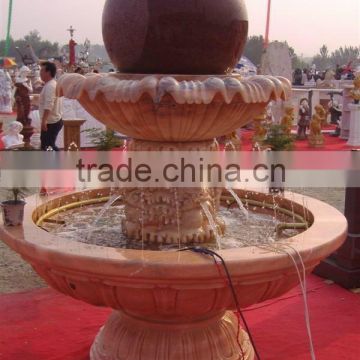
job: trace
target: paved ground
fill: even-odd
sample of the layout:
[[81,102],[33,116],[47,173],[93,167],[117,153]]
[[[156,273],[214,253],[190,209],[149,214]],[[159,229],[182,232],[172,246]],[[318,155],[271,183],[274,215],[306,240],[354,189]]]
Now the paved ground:
[[[29,265],[21,259],[21,257],[11,250],[4,244],[0,240],[0,293],[5,293],[23,291],[40,287],[46,286],[44,282],[37,276]],[[344,189],[323,189],[292,189],[293,191],[314,197],[324,201],[343,211],[344,205]],[[5,199],[7,195],[6,191],[2,189],[0,192],[0,201]]]

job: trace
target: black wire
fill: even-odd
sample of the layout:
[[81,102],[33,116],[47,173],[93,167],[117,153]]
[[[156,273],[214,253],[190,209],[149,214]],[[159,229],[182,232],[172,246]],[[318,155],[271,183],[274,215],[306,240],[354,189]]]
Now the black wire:
[[239,314],[244,324],[256,356],[258,360],[261,360],[259,354],[255,345],[255,343],[248,325],[242,311],[241,311],[239,303],[233,283],[232,279],[225,261],[219,254],[212,250],[198,246],[194,247],[190,247],[184,248],[178,251],[190,251],[211,256],[216,263],[216,257],[220,260],[225,271],[229,284],[230,289],[236,306],[237,311]]

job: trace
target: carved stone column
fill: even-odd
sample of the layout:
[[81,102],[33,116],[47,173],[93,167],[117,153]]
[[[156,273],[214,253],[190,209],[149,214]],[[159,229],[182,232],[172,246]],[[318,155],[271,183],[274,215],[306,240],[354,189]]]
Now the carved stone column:
[[[187,187],[177,188],[153,188],[145,187],[143,188],[132,188],[124,190],[125,216],[123,223],[123,228],[126,235],[130,238],[146,243],[169,244],[181,244],[202,243],[215,240],[215,233],[204,211],[203,206],[209,210],[210,216],[215,220],[216,232],[222,234],[224,230],[224,224],[217,216],[221,193],[221,189],[209,188],[191,188]],[[217,144],[214,140],[207,141],[183,143],[164,143],[148,141],[132,140],[129,144],[128,149],[136,154],[137,151],[190,151],[194,150],[209,151],[216,149]]]

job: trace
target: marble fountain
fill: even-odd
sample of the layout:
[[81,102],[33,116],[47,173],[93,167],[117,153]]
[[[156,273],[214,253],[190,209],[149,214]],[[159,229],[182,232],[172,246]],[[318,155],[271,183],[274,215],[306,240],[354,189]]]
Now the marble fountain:
[[[90,360],[226,360],[255,359],[254,349],[245,330],[238,331],[238,320],[233,311],[237,309],[231,291],[211,258],[191,251],[159,251],[147,249],[146,245],[177,244],[183,247],[215,242],[215,232],[226,234],[226,226],[218,214],[219,206],[229,194],[224,190],[206,188],[176,189],[178,206],[174,206],[174,189],[130,188],[119,192],[124,209],[122,232],[130,241],[144,244],[141,249],[98,246],[60,237],[43,230],[42,225],[49,218],[60,211],[66,216],[67,209],[105,203],[111,194],[109,189],[98,189],[50,197],[40,202],[36,197],[28,198],[25,213],[26,220],[22,226],[0,228],[0,238],[23,257],[50,286],[65,294],[94,305],[110,307],[115,310],[99,332],[90,350]],[[132,138],[131,150],[161,150],[169,147],[173,150],[216,150],[215,137],[227,134],[246,124],[262,111],[271,100],[285,100],[290,96],[291,86],[287,79],[259,76],[244,80],[231,72],[242,52],[247,36],[247,16],[244,0],[179,0],[106,0],[103,16],[103,36],[110,57],[119,70],[116,74],[93,74],[86,77],[76,74],[64,75],[59,81],[59,92],[68,98],[77,99],[88,112],[108,126]],[[241,190],[236,194],[250,203],[266,204],[271,209],[275,207],[302,219],[307,226],[306,230],[285,240],[300,255],[307,274],[323,259],[339,247],[346,238],[347,222],[337,210],[322,202],[294,194],[278,196]],[[219,250],[229,269],[239,305],[244,307],[279,296],[298,284],[298,275],[291,258],[284,252],[249,246]],[[204,202],[214,220],[213,229],[203,211]],[[150,216],[160,206],[165,216]]]

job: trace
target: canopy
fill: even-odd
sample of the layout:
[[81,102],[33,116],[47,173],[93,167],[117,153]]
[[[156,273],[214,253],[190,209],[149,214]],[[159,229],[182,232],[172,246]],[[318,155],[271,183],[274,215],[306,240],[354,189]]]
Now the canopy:
[[6,57],[0,57],[0,67],[3,68],[10,68],[16,66],[18,66],[17,65],[14,58]]

